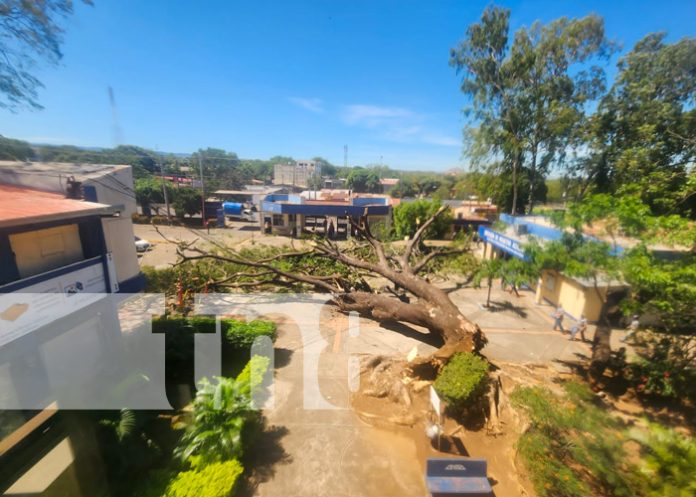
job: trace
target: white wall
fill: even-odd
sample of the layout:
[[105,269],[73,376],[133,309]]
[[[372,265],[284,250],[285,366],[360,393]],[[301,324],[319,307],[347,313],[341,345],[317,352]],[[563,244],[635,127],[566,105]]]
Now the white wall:
[[131,217],[136,211],[137,207],[135,197],[133,179],[131,166],[117,168],[107,172],[103,175],[96,178],[89,178],[84,180],[84,185],[94,186],[97,194],[97,202],[109,205],[123,205],[125,209],[122,213],[122,216]]
[[114,263],[116,267],[117,279],[119,283],[139,275],[140,269],[134,242],[134,236],[132,222],[130,217],[123,217],[103,218],[102,223],[107,249],[114,257]]

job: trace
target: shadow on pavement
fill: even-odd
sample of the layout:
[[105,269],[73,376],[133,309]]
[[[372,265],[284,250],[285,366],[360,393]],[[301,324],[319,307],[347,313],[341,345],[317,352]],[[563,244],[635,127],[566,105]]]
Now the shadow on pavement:
[[423,333],[409,326],[399,322],[385,322],[380,323],[380,327],[388,330],[393,331],[431,346],[438,348],[442,347],[444,344],[444,340],[439,336],[432,333]]
[[255,494],[256,489],[259,484],[271,480],[275,476],[277,464],[288,464],[292,462],[292,458],[285,450],[282,445],[281,440],[290,432],[285,426],[271,426],[264,429],[257,437],[254,443],[248,448],[243,461],[245,468],[253,468],[251,475],[237,494],[240,497],[249,497]]
[[289,349],[283,348],[274,348],[274,364],[275,368],[282,368],[288,365],[291,359],[292,355],[294,351]]
[[515,305],[509,301],[498,302],[500,301],[491,301],[491,306],[485,309],[491,312],[499,312],[510,311],[522,318],[527,318],[528,314],[524,307]]

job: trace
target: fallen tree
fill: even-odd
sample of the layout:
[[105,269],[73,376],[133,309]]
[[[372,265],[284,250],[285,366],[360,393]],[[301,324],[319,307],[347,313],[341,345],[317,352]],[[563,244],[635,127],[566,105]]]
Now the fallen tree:
[[[266,285],[290,286],[299,283],[330,294],[334,303],[343,311],[354,312],[381,322],[403,322],[423,327],[442,339],[443,345],[436,355],[445,359],[459,351],[479,351],[486,344],[486,339],[479,327],[464,316],[450,298],[447,292],[434,284],[423,274],[436,259],[460,255],[469,251],[468,247],[425,248],[422,238],[430,225],[447,209],[443,206],[419,227],[401,250],[385,244],[372,233],[366,216],[351,221],[360,241],[356,250],[347,250],[346,246],[325,238],[314,239],[308,249],[287,251],[264,259],[252,259],[219,244],[209,252],[191,244],[179,247],[180,263],[209,260],[245,267],[245,272],[234,272],[208,282],[209,288],[231,287],[236,288],[262,287]],[[359,286],[337,270],[335,274],[317,275],[305,270],[287,270],[280,261],[300,258],[313,255],[328,259],[366,275],[381,277],[392,283],[394,288],[372,289],[361,275]]]

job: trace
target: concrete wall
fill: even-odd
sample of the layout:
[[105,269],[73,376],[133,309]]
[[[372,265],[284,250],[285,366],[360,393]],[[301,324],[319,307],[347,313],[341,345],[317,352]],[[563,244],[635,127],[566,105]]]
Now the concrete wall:
[[[593,287],[585,287],[573,279],[556,272],[544,271],[541,278],[539,287],[537,289],[537,300],[546,300],[555,306],[562,305],[566,313],[577,320],[583,313],[589,321],[596,321],[599,319],[602,307],[602,301]],[[604,299],[606,295],[607,287],[600,287],[599,290]]]
[[96,202],[110,205],[123,205],[125,210],[121,214],[130,218],[137,210],[132,173],[132,168],[128,166],[126,167],[120,167],[97,178],[90,178],[83,181],[84,186],[94,186],[97,194]]
[[107,250],[113,254],[116,268],[117,281],[120,283],[139,275],[140,271],[134,242],[134,238],[132,222],[130,218],[120,217],[106,218],[101,219]]

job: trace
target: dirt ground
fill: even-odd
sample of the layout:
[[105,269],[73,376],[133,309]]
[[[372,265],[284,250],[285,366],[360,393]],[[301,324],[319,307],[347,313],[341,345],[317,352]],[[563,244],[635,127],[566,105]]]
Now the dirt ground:
[[[483,416],[476,416],[462,425],[443,413],[441,421],[442,434],[432,440],[426,436],[426,427],[436,422],[436,417],[430,403],[429,390],[430,382],[415,381],[409,384],[411,405],[407,407],[402,403],[388,397],[377,398],[365,391],[364,387],[370,384],[369,373],[365,372],[361,382],[361,390],[352,396],[352,406],[361,418],[381,431],[380,440],[385,444],[389,444],[392,437],[406,437],[412,441],[422,473],[425,473],[425,463],[428,458],[446,458],[469,457],[486,459],[488,466],[488,476],[496,497],[535,496],[532,484],[526,476],[524,469],[517,459],[515,445],[524,428],[524,422],[506,402],[501,403],[499,412],[501,430],[493,430]],[[535,385],[547,383],[549,375],[558,376],[549,368],[529,368],[511,364],[497,363],[503,384],[502,395],[508,396],[517,385]],[[408,376],[401,376],[402,381]]]
[[213,228],[209,230],[179,226],[154,226],[147,224],[134,224],[134,234],[152,244],[152,248],[146,252],[138,254],[140,266],[149,266],[159,269],[167,268],[176,263],[177,257],[175,241],[192,242],[201,247],[215,243],[237,248],[259,245],[282,246],[290,243],[290,238],[271,235],[262,235],[257,223],[237,221],[228,221],[226,228]]

